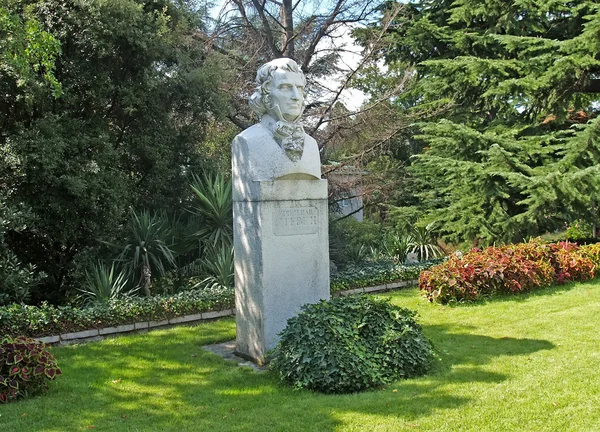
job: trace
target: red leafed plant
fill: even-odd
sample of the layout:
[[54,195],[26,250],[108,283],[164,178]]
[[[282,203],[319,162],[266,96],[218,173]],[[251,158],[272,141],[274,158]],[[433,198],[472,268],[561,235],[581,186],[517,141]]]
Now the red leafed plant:
[[461,256],[453,256],[448,261],[421,273],[419,284],[421,289],[430,301],[442,303],[474,300],[481,296],[503,293],[516,293],[547,286],[553,283],[564,283],[570,281],[581,281],[593,278],[596,267],[594,258],[600,255],[600,248],[589,248],[582,252],[575,243],[562,242],[555,244],[546,244],[537,239],[526,243],[514,244],[498,247],[488,247],[482,250],[475,249]]
[[52,380],[62,373],[56,362],[55,357],[47,350],[47,346],[42,342],[22,336],[14,338],[6,337],[0,342],[0,402],[5,403],[15,399],[24,398],[44,392],[48,388],[47,381]]

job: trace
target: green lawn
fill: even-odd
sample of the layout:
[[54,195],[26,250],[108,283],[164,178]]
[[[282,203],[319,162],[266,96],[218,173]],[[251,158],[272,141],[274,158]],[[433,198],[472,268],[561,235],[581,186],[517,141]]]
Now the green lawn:
[[524,296],[502,298],[469,306],[443,307],[425,303],[414,289],[397,292],[391,295],[394,303],[418,310],[426,334],[432,339],[441,359],[434,374],[427,377],[400,382],[373,392],[341,396],[328,396],[284,388],[271,373],[259,374],[248,368],[239,368],[201,349],[201,345],[232,339],[235,331],[234,320],[228,319],[193,327],[185,327],[117,338],[85,345],[53,349],[64,372],[45,396],[0,406],[0,431],[206,431],[420,431],[600,431],[600,282],[554,288]]

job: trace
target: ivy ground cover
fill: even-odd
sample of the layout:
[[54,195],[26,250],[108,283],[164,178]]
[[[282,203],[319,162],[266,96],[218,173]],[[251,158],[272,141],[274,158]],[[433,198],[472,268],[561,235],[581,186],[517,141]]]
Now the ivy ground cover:
[[201,348],[205,344],[232,339],[235,331],[234,320],[228,319],[193,327],[183,327],[115,338],[85,345],[52,348],[64,373],[44,396],[0,406],[0,430],[15,431],[256,431],[474,431],[600,431],[600,375],[597,371],[600,355],[597,330],[600,325],[600,282],[592,281],[554,287],[517,296],[499,297],[487,301],[453,307],[430,304],[420,297],[416,289],[402,290],[391,295],[394,304],[418,310],[424,332],[432,341],[440,356],[435,373],[425,377],[396,382],[375,391],[339,396],[292,390],[280,384],[273,373],[258,374],[250,369],[235,366]]

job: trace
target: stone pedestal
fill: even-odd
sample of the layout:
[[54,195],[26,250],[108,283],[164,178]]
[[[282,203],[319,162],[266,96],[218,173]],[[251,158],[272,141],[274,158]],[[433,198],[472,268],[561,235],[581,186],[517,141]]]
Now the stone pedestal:
[[285,328],[287,320],[298,313],[302,305],[330,298],[329,275],[327,182],[319,179],[281,179],[272,181],[250,181],[245,183],[244,194],[234,190],[234,240],[237,338],[236,345],[237,354],[250,359],[260,364],[264,362],[266,352],[276,346],[279,333]]

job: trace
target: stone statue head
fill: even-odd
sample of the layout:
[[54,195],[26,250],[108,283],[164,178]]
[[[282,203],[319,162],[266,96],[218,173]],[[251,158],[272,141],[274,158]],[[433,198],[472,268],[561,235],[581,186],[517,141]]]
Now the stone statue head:
[[250,108],[261,117],[267,113],[276,120],[283,120],[289,122],[294,122],[298,121],[304,110],[305,89],[306,81],[304,74],[294,60],[287,58],[281,58],[270,61],[258,69],[256,78],[257,88],[249,100]]

